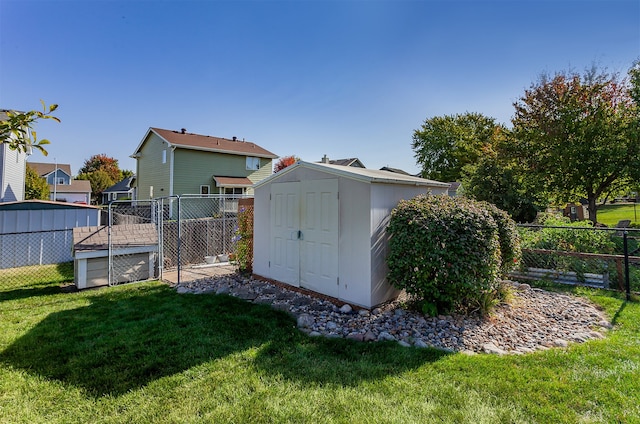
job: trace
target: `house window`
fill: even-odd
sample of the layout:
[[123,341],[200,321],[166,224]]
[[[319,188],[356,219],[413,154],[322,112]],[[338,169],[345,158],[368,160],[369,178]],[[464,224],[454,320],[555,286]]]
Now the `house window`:
[[57,184],[60,185],[64,185],[65,183],[65,179],[63,178],[58,178],[57,180]]
[[244,188],[240,187],[228,187],[224,188],[224,194],[227,195],[240,195],[244,194]]
[[260,168],[260,159],[256,157],[247,157],[246,160],[246,169],[249,170],[259,170]]
[[162,150],[162,163],[165,164],[167,160],[167,154],[166,150]]
[[208,185],[201,185],[200,188],[200,194],[202,195],[206,195],[210,194],[210,186]]

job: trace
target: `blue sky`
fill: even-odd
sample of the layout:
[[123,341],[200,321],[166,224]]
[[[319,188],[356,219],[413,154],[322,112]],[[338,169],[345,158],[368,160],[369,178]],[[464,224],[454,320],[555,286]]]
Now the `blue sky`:
[[595,63],[623,75],[640,54],[640,1],[628,1],[318,1],[64,1],[0,0],[0,108],[30,110],[40,107],[39,99],[59,104],[60,125],[48,121],[37,126],[38,136],[51,139],[48,158],[36,153],[31,161],[70,163],[74,173],[94,154],[104,153],[119,160],[120,168],[135,170],[135,161],[129,158],[150,126],[230,138],[234,136],[251,141],[281,156],[294,154],[308,161],[318,161],[325,153],[331,158],[358,157],[369,169],[390,166],[418,173],[411,146],[412,134],[429,117],[476,111],[508,124],[513,113],[513,104],[541,74],[571,69],[581,71]]

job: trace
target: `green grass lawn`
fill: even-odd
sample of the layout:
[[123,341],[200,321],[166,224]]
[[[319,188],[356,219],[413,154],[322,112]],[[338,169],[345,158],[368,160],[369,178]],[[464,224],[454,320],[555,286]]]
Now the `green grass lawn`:
[[14,286],[0,280],[0,423],[170,423],[174,422],[205,423],[483,423],[640,422],[640,303],[626,303],[616,294],[574,288],[603,307],[616,325],[606,339],[522,356],[507,356],[450,354],[430,349],[404,348],[392,342],[366,344],[339,339],[310,338],[297,331],[294,319],[284,313],[222,295],[180,295],[162,283],[143,283],[75,293],[62,293],[57,283]]
[[597,221],[611,227],[615,227],[619,221],[628,219],[632,223],[636,223],[640,224],[640,204],[635,205],[635,214],[634,211],[634,204],[609,204],[597,207]]

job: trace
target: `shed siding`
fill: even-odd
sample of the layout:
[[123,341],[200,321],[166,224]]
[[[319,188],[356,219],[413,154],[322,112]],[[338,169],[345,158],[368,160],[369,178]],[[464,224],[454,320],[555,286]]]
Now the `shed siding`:
[[[155,134],[151,132],[141,148],[139,153],[140,157],[137,159],[136,182],[138,188],[137,195],[138,199],[148,199],[150,196],[150,187],[153,186],[153,197],[161,197],[170,195],[170,184],[171,150],[167,144],[159,137]],[[166,163],[162,164],[162,151],[166,149]]]
[[370,305],[370,283],[371,255],[366,247],[370,245],[370,216],[369,212],[370,198],[370,184],[361,182],[346,178],[339,178],[340,221],[339,242],[339,269],[341,297],[361,305]]
[[[76,283],[80,289],[103,286],[109,285],[108,276],[108,260],[107,251],[105,251],[105,256],[101,257],[76,260]],[[149,253],[140,253],[129,255],[120,255],[114,257],[114,269],[120,273],[114,276],[114,281],[118,283],[125,283],[149,279],[149,270],[150,266]],[[86,261],[86,267],[78,266],[81,261]],[[86,273],[84,277],[78,274],[83,271]]]
[[98,258],[91,258],[87,259],[86,272],[86,288],[88,288],[108,285],[108,257],[102,257]]
[[389,251],[388,243],[389,239],[386,229],[389,223],[391,212],[401,200],[408,200],[419,195],[435,191],[441,193],[447,193],[446,189],[434,189],[426,187],[404,186],[399,187],[395,185],[385,184],[372,184],[370,211],[371,257],[370,275],[371,279],[371,303],[376,305],[398,295],[398,290],[394,289],[387,280],[388,269],[386,261]]
[[0,252],[0,269],[67,262],[73,260],[72,251],[73,243],[72,228],[93,225],[99,225],[99,210],[94,208],[83,208],[73,207],[68,209],[28,210],[0,210]]

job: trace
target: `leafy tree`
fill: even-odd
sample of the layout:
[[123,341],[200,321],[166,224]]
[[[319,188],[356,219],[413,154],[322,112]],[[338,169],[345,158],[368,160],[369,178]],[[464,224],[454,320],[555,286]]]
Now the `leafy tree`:
[[477,162],[466,166],[463,170],[463,178],[462,183],[465,195],[476,200],[488,202],[509,213],[516,222],[530,222],[534,220],[539,210],[543,210],[546,205],[544,197],[527,186],[516,163],[508,158],[504,153],[505,144],[508,143],[510,133],[505,129],[501,129],[501,135],[496,135],[494,144],[485,146]]
[[422,177],[443,181],[461,181],[463,167],[476,162],[482,153],[483,148],[491,144],[496,133],[501,128],[494,119],[478,113],[468,113],[462,114],[432,117],[425,120],[420,129],[414,131],[412,146],[417,163],[422,167]]
[[105,154],[98,154],[92,156],[84,162],[83,167],[79,170],[79,174],[89,174],[96,171],[102,171],[107,174],[112,182],[111,185],[122,180],[123,176],[118,164],[118,160],[110,157]]
[[7,116],[7,120],[0,120],[0,143],[8,143],[10,149],[24,152],[28,152],[33,148],[37,149],[45,155],[49,154],[43,146],[51,143],[46,139],[38,140],[34,125],[39,119],[50,119],[60,123],[60,119],[50,114],[58,108],[58,104],[53,104],[48,106],[41,100],[43,111],[35,111],[21,112],[9,110],[4,112]]
[[593,223],[597,222],[597,199],[619,189],[630,182],[640,178],[640,144],[634,128],[634,114],[637,123],[637,106],[632,99],[633,83],[620,79],[617,75],[599,71],[595,66],[581,75],[574,72],[561,72],[552,77],[543,74],[514,105],[516,113],[512,119],[515,137],[510,146],[511,155],[517,159],[524,172],[541,190],[549,193],[556,202],[563,203],[584,198],[588,201],[589,218]]
[[132,177],[134,174],[135,173],[131,170],[122,170],[121,172],[122,174],[121,179],[120,181],[126,178]]
[[274,166],[274,173],[276,173],[294,164],[301,159],[297,157],[292,155],[290,156],[286,156],[279,159]]
[[25,184],[25,200],[35,199],[44,200],[48,200],[50,195],[49,186],[45,178],[39,176],[37,172],[32,168],[28,163],[26,167]]
[[114,181],[106,171],[100,169],[98,170],[79,174],[77,179],[82,180],[86,180],[90,181],[92,192],[92,203],[97,204],[101,203],[102,196],[102,192],[107,188],[116,183]]

